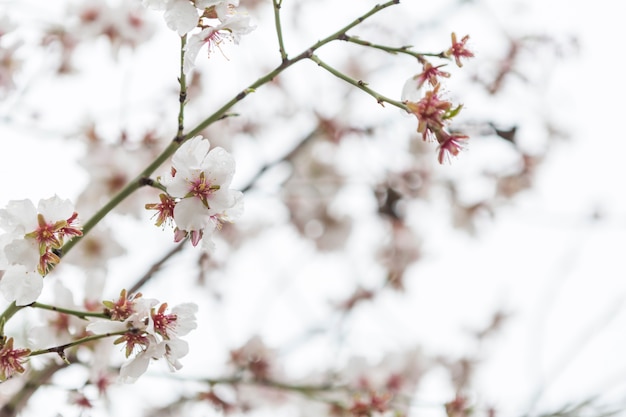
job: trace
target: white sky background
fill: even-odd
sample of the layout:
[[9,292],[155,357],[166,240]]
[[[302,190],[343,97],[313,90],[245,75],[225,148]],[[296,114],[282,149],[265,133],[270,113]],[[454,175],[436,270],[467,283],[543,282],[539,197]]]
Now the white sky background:
[[[554,407],[595,394],[605,394],[617,401],[626,401],[626,316],[623,309],[626,286],[623,250],[626,246],[626,202],[622,180],[626,175],[621,127],[625,81],[618,68],[621,62],[619,1],[526,1],[522,7],[495,0],[483,2],[483,12],[495,14],[507,30],[578,36],[581,54],[563,60],[545,82],[545,97],[532,104],[548,111],[572,137],[556,143],[542,166],[533,189],[515,199],[515,205],[499,210],[494,222],[486,222],[477,239],[439,232],[440,222],[433,221],[427,256],[414,270],[415,277],[409,280],[410,308],[396,309],[397,300],[390,296],[388,308],[381,313],[381,320],[396,321],[415,330],[414,334],[385,342],[391,345],[420,339],[429,350],[460,353],[472,349],[463,331],[483,326],[496,308],[512,314],[503,334],[486,348],[489,354],[477,381],[477,390],[504,412],[525,413],[538,386],[548,384],[539,407]],[[11,99],[0,104],[0,206],[12,199],[30,198],[37,200],[53,193],[73,197],[84,184],[80,178],[81,171],[73,162],[82,152],[59,134],[82,117],[62,111],[43,115],[43,122],[36,125],[12,111]],[[131,86],[138,90],[147,77],[143,64],[156,57],[142,51],[120,71],[108,71],[84,78],[94,97],[121,95],[125,71],[131,71]],[[478,57],[490,54],[491,39],[481,33],[480,23],[457,13],[443,32],[469,33]],[[472,158],[489,157],[471,149],[449,166],[441,167],[454,173],[472,169]],[[51,78],[45,103],[77,98]],[[370,7],[371,1],[365,8],[332,11],[340,25]],[[243,329],[242,333],[229,329],[231,339],[240,341],[250,317],[243,312],[241,318],[227,317]],[[429,7],[424,1],[404,0],[399,7],[414,11]],[[106,110],[114,121],[120,117],[114,97]],[[229,65],[235,65],[241,51],[228,47]],[[448,401],[434,387],[428,401]],[[320,25],[320,37],[338,25],[333,22]],[[22,12],[28,7],[0,1],[0,15],[5,4]],[[64,2],[59,0],[42,6],[56,12]],[[405,122],[407,131],[416,127],[414,119],[397,116]],[[51,161],[59,169],[52,178],[49,172]],[[301,256],[308,249],[295,247],[294,254]],[[140,261],[129,270],[144,271]],[[158,240],[149,244],[159,254]],[[289,260],[276,267],[292,268]],[[524,112],[526,102],[512,113]],[[163,40],[176,37],[163,31]],[[154,89],[176,87],[153,84]],[[251,296],[259,296],[256,290],[248,289]],[[110,85],[121,86],[111,94]],[[259,284],[259,291],[271,291]],[[110,57],[102,57],[103,67]],[[29,76],[40,76],[34,69]],[[599,219],[590,218],[597,211]]]

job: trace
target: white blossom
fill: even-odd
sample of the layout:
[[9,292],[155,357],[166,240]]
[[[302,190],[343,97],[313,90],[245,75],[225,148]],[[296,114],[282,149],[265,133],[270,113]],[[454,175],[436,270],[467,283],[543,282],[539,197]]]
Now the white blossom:
[[224,41],[229,40],[238,45],[242,35],[248,34],[256,28],[251,23],[250,16],[239,14],[233,15],[224,15],[223,20],[218,25],[205,27],[202,31],[193,35],[189,38],[185,48],[184,66],[183,69],[185,73],[189,73],[194,67],[197,56],[206,43],[209,55],[215,48],[219,48]]
[[37,209],[30,200],[10,201],[5,209],[0,209],[0,226],[6,233],[0,236],[0,267],[5,271],[0,284],[0,291],[8,301],[15,301],[17,305],[27,305],[37,300],[43,288],[42,275],[59,262],[60,258],[54,251],[62,246],[65,240],[81,234],[80,229],[76,224],[77,216],[70,201],[55,196],[47,199],[40,200]]
[[[209,141],[198,136],[186,141],[172,157],[172,172],[162,180],[170,196],[178,200],[173,211],[173,217],[180,235],[191,234],[193,245],[197,244],[204,234],[208,236],[218,227],[220,222],[230,221],[242,211],[242,196],[241,192],[229,189],[235,170],[235,160],[225,149],[218,147],[211,150]],[[207,249],[212,246],[208,242]]]

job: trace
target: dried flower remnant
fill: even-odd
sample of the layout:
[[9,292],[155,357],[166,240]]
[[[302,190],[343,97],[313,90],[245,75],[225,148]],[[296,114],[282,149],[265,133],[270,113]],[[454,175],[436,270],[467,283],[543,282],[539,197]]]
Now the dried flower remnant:
[[13,338],[4,338],[2,341],[2,346],[0,349],[0,382],[5,381],[15,375],[25,372],[23,364],[30,353],[30,349],[14,349],[13,345],[14,343]]
[[[469,139],[467,135],[457,134],[452,134],[446,131],[446,126],[452,119],[458,115],[462,107],[461,105],[455,106],[449,101],[442,98],[440,94],[441,84],[441,78],[449,78],[452,74],[439,70],[444,65],[434,66],[422,57],[418,58],[422,65],[422,72],[409,79],[404,85],[401,97],[407,111],[417,117],[418,121],[417,132],[421,134],[423,140],[436,140],[439,144],[437,158],[440,164],[448,162],[465,148],[465,142]],[[454,57],[457,66],[462,67],[461,58],[469,58],[475,55],[465,46],[470,36],[466,36],[457,42],[456,34],[452,32],[452,46],[447,50],[441,53],[440,57]],[[432,85],[432,90],[422,92],[426,84]]]
[[103,301],[103,305],[105,306],[105,312],[113,321],[123,321],[130,317],[136,310],[135,306],[138,299],[142,297],[142,293],[130,294],[130,296],[124,288],[120,293],[119,298],[115,302],[111,301]]
[[450,134],[444,131],[442,131],[436,136],[439,143],[438,152],[438,162],[441,164],[446,163],[450,163],[452,158],[458,155],[466,146],[466,141],[470,139],[467,135],[455,134]]
[[158,217],[155,223],[156,226],[162,226],[166,223],[170,225],[173,225],[175,203],[174,199],[163,193],[159,195],[160,203],[156,203],[146,204],[145,207],[148,210],[155,210],[158,212],[154,215]]
[[463,65],[460,58],[470,58],[475,56],[471,51],[466,48],[466,43],[469,39],[469,35],[464,36],[459,42],[454,31],[451,35],[452,45],[444,54],[445,56],[450,57],[454,57],[456,63],[458,67],[462,67]]
[[444,126],[444,119],[447,113],[452,107],[452,103],[446,100],[442,100],[439,94],[440,84],[437,84],[433,90],[426,92],[423,98],[417,102],[408,101],[405,103],[410,112],[416,116],[418,120],[418,125],[417,132],[421,134],[423,139],[426,140],[433,138],[437,131],[441,130]]
[[447,64],[445,64],[434,66],[426,60],[423,64],[423,72],[413,77],[413,78],[417,83],[417,88],[421,88],[426,81],[433,87],[439,84],[439,77],[449,78],[451,76],[449,72],[442,71],[439,69]]

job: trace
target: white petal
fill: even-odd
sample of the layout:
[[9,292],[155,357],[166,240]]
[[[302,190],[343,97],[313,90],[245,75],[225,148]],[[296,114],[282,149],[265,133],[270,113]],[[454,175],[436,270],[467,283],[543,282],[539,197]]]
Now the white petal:
[[182,36],[194,29],[197,26],[199,18],[196,8],[187,0],[176,0],[169,6],[164,14],[164,17],[169,28],[178,32],[179,35]]
[[199,176],[199,174],[190,176],[189,173],[180,173],[173,177],[169,177],[169,179],[164,182],[168,194],[173,197],[178,197],[183,198],[189,191],[189,180]]
[[221,221],[232,222],[240,218],[243,214],[244,208],[243,193],[239,191],[229,190],[230,194],[230,198],[234,201],[230,207],[218,214],[218,216]]
[[405,83],[401,95],[401,100],[403,101],[418,102],[423,96],[423,91],[422,87],[418,86],[418,79],[415,77],[410,77]]
[[238,44],[242,35],[248,34],[254,30],[256,26],[251,24],[251,18],[247,15],[237,14],[228,17],[220,26],[225,29],[229,29],[234,43]]
[[196,58],[199,53],[201,49],[207,41],[205,40],[216,30],[210,27],[204,29],[200,32],[191,36],[189,38],[185,47],[185,52],[183,69],[186,75],[192,70],[195,65]]
[[198,310],[198,306],[194,303],[184,303],[179,305],[172,308],[172,314],[175,314],[177,316],[176,325],[176,329],[175,331],[178,336],[183,336],[187,334],[192,330],[196,329],[197,327],[196,319],[195,315]]
[[224,2],[224,0],[196,0],[195,4],[196,4],[197,7],[202,9],[211,7],[211,6],[219,4]]
[[212,236],[216,229],[216,224],[212,219],[204,229],[203,232],[202,243],[201,247],[205,252],[212,253],[215,249],[215,244],[213,240],[212,241]]
[[166,349],[165,357],[167,361],[171,371],[178,370],[182,368],[182,364],[177,360],[187,355],[189,351],[188,343],[186,341],[176,338],[173,339],[162,342],[167,348]]
[[209,152],[204,163],[207,177],[211,184],[215,184],[229,186],[235,171],[235,161],[232,155],[221,147],[216,147]]
[[56,195],[53,197],[40,200],[38,204],[38,212],[43,215],[47,222],[55,222],[61,220],[66,220],[74,213],[74,207],[70,200],[63,200]]
[[164,356],[166,352],[165,347],[162,343],[157,343],[153,336],[148,336],[150,343],[146,349],[138,354],[130,361],[122,365],[120,372],[120,381],[127,383],[134,383],[140,376],[144,374],[147,369],[151,359],[158,359]]
[[234,207],[237,201],[235,198],[236,194],[235,190],[221,189],[211,194],[209,200],[209,204],[210,208],[209,213],[212,217],[216,215],[220,217],[228,210],[233,207]]
[[20,265],[24,266],[26,270],[34,272],[36,269],[39,262],[39,255],[37,243],[34,239],[26,239],[18,238],[20,239],[15,239],[4,247],[4,254],[9,265]]
[[201,230],[204,229],[210,218],[209,212],[198,198],[193,197],[191,198],[187,198],[177,203],[174,209],[174,219],[176,224],[179,229],[187,231]]
[[134,383],[139,377],[145,373],[147,369],[150,362],[151,357],[144,352],[141,352],[132,360],[122,365],[120,370],[119,381],[126,383]]
[[96,334],[102,334],[113,333],[123,331],[127,329],[127,326],[125,322],[106,320],[98,320],[90,323],[85,329]]
[[[185,169],[192,170],[201,169],[203,166],[203,162],[209,152],[210,146],[209,140],[205,139],[201,136],[197,136],[184,142],[172,157],[172,165],[177,171]],[[194,34],[191,38],[197,37]]]
[[7,301],[15,301],[18,306],[28,305],[36,301],[41,293],[43,286],[43,280],[41,276],[36,273],[27,271],[22,265],[16,265],[5,271],[0,281],[0,290]]
[[145,7],[155,10],[165,10],[166,6],[169,1],[170,0],[142,0],[142,5]]
[[24,234],[32,231],[37,228],[37,211],[31,200],[13,200],[8,203],[5,209],[0,210],[0,225],[5,231],[20,234]]

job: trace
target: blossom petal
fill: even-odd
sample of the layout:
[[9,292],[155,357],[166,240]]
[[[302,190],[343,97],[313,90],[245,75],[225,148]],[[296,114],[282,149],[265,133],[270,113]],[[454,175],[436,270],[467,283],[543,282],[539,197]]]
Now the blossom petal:
[[199,18],[197,10],[193,4],[186,0],[177,0],[165,11],[164,16],[165,20],[169,28],[178,32],[179,36],[182,36],[194,29],[197,26]]
[[[188,140],[181,145],[172,158],[172,165],[177,171],[181,171],[185,169],[192,170],[202,169],[204,160],[209,152],[210,147],[210,143],[208,139],[205,139],[201,136],[196,136],[193,138]],[[190,38],[194,38],[197,35],[194,35]]]
[[85,329],[95,334],[99,334],[114,333],[123,331],[127,329],[127,326],[125,322],[118,321],[104,320],[98,320],[90,323]]
[[56,195],[50,198],[40,200],[38,204],[38,212],[43,215],[47,222],[55,222],[61,220],[66,220],[71,217],[74,212],[74,206],[68,198],[64,200]]
[[178,228],[187,231],[201,230],[205,228],[210,219],[210,215],[200,200],[196,198],[186,198],[179,202],[174,209],[174,219]]
[[15,301],[16,305],[21,306],[30,304],[37,300],[43,288],[43,280],[41,276],[34,272],[27,271],[25,267],[21,265],[15,265],[5,271],[0,281],[0,290],[7,301]]
[[24,200],[17,200],[9,201],[5,209],[0,209],[0,228],[1,228],[10,233],[24,234],[32,231],[38,226],[37,221],[37,211],[32,201],[26,199]]
[[210,151],[206,158],[204,167],[205,167],[207,178],[212,184],[218,184],[225,188],[231,183],[235,170],[235,161],[232,155],[224,149],[220,147],[216,147]]
[[200,51],[207,41],[207,37],[208,39],[216,29],[209,27],[204,29],[200,32],[191,36],[188,40],[185,46],[185,53],[183,67],[183,71],[187,74],[192,70],[195,65],[196,58]]

